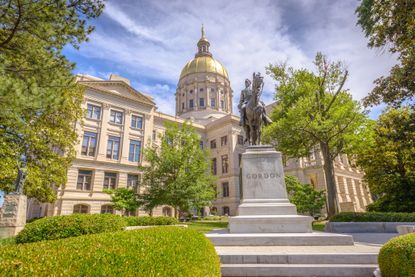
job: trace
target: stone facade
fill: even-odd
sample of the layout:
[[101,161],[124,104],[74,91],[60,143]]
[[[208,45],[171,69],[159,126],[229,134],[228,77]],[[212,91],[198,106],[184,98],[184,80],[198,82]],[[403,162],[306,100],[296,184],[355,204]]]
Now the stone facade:
[[[132,88],[129,80],[120,76],[112,75],[106,80],[86,75],[78,75],[78,82],[85,87],[85,99],[81,106],[87,111],[83,125],[77,124],[76,128],[79,135],[79,141],[76,147],[77,155],[68,171],[68,179],[64,188],[57,190],[57,201],[52,204],[43,204],[31,199],[28,203],[28,218],[71,214],[75,212],[95,213],[112,212],[110,196],[103,191],[106,188],[131,186],[138,190],[144,189],[139,186],[141,174],[137,166],[143,162],[142,151],[144,146],[158,143],[159,135],[163,134],[165,121],[182,123],[189,119],[200,135],[201,146],[209,148],[212,161],[212,172],[218,177],[217,188],[217,198],[210,208],[204,209],[204,214],[235,215],[240,201],[240,166],[241,156],[245,149],[243,142],[243,131],[239,125],[239,117],[232,114],[232,101],[233,93],[226,69],[212,55],[209,50],[210,43],[203,33],[197,45],[198,51],[193,59],[185,65],[181,73],[176,92],[176,117],[158,112],[153,97]],[[343,168],[335,167],[340,188],[341,204],[348,209],[363,210],[370,198],[361,181],[362,174],[352,167]],[[320,163],[317,167],[309,166],[300,160],[288,162],[285,173],[298,176],[303,182],[312,183],[318,188],[325,188],[324,174]],[[172,215],[171,207],[159,207],[152,214],[157,215]],[[144,211],[138,210],[134,215],[145,215]]]

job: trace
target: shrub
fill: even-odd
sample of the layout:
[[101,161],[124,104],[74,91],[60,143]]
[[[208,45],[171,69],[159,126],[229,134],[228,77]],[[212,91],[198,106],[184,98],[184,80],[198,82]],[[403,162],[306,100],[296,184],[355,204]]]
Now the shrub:
[[410,233],[412,234],[403,235],[392,239],[384,245],[381,249],[378,257],[378,261],[382,277],[393,277],[398,276],[400,277],[415,276],[415,233]]
[[143,226],[162,225],[171,225],[178,224],[179,222],[176,218],[172,217],[163,216],[159,217],[142,216],[140,217],[125,217],[124,219],[126,223],[127,226]]
[[360,213],[348,212],[344,212],[336,215],[330,218],[330,222],[415,222],[415,213],[393,213],[371,212]]
[[52,240],[78,236],[88,234],[92,234],[104,232],[109,232],[122,230],[126,226],[126,222],[121,216],[110,214],[75,214],[71,215],[61,216],[46,217],[27,224],[23,230],[16,236],[16,243],[25,243],[46,240]]
[[201,219],[201,220],[214,221],[228,221],[228,217],[226,216],[207,216],[202,218]]
[[125,231],[88,235],[60,240],[39,242],[30,244],[13,245],[3,249],[0,253],[0,272],[7,272],[11,275],[22,276],[156,276],[220,276],[220,261],[211,242],[202,234],[196,231],[184,228],[170,227],[162,227],[131,231]]

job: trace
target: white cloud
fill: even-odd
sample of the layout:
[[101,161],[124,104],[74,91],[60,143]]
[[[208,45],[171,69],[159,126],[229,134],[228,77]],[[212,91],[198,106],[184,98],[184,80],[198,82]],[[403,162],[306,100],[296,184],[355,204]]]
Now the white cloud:
[[[350,79],[347,85],[355,97],[360,99],[371,90],[373,80],[386,72],[394,62],[394,58],[388,55],[383,55],[366,47],[367,41],[356,23],[354,12],[357,2],[347,1],[312,2],[305,0],[289,2],[269,1],[155,1],[108,2],[103,18],[98,20],[96,32],[91,36],[90,42],[82,48],[81,55],[109,61],[113,67],[98,70],[126,72],[138,80],[134,80],[143,91],[154,95],[159,108],[163,112],[174,114],[175,104],[174,92],[182,67],[195,55],[197,42],[200,37],[200,25],[204,23],[207,37],[211,43],[211,52],[228,70],[234,94],[234,103],[237,103],[245,78],[251,77],[253,70],[265,74],[264,66],[277,61],[285,61],[295,67],[312,67],[312,61],[316,52],[321,51],[328,55],[331,60],[344,60],[349,65]],[[272,101],[274,90],[274,82],[267,75],[265,79],[264,100],[267,104]],[[148,85],[140,83],[142,79],[150,79],[159,85]],[[294,25],[302,27],[295,30]],[[286,16],[293,13],[294,17]],[[320,8],[324,5],[324,11]]]

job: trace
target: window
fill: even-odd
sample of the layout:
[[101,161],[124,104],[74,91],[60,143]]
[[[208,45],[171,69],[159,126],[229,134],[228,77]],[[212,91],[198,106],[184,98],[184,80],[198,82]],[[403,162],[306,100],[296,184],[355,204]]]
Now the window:
[[85,214],[89,212],[89,206],[84,204],[76,204],[78,205],[74,205],[73,212],[74,213],[85,213]]
[[223,136],[222,138],[221,136],[221,146],[226,146],[227,144],[227,136]]
[[216,103],[215,105],[215,98],[211,98],[210,100],[212,101],[210,103],[212,104],[209,106],[214,107],[215,107]]
[[106,204],[108,205],[102,205],[101,208],[101,214],[112,214],[114,213],[113,206],[111,205]]
[[201,139],[199,145],[201,150],[202,149],[204,148],[204,144],[202,140]]
[[133,115],[131,117],[131,128],[142,129],[142,125],[143,121],[141,116]]
[[92,171],[88,170],[80,170],[78,171],[77,186],[77,190],[91,190]]
[[157,137],[157,133],[155,129],[154,131],[153,129],[152,136],[153,141],[156,141]]
[[117,180],[117,173],[113,173],[105,172],[104,176],[104,180],[103,187],[105,189],[115,189],[117,186],[116,182]]
[[210,147],[211,149],[215,149],[216,147],[216,140],[214,139],[215,140],[211,140],[210,143]]
[[217,207],[213,207],[210,209],[210,213],[213,215],[217,215]]
[[211,171],[213,175],[216,175],[217,173],[217,159],[215,158],[212,159],[211,167]]
[[240,145],[244,145],[244,139],[242,135],[237,135],[237,144]]
[[204,102],[204,98],[200,98],[199,101],[199,105],[200,107],[204,107],[205,106]]
[[229,183],[227,182],[223,183],[222,184],[222,196],[225,197],[229,197]]
[[111,109],[110,116],[110,122],[118,124],[122,124],[123,122],[123,112],[112,110]]
[[139,192],[139,177],[138,175],[128,174],[127,181],[127,188],[130,188],[137,193]]
[[225,206],[223,208],[222,207],[223,215],[228,216],[230,213],[230,211],[229,207]]
[[220,101],[221,105],[221,109],[225,109],[225,104],[224,100],[222,100]]
[[216,90],[213,88],[211,88],[211,92],[214,92]]
[[194,106],[194,101],[195,100],[191,99],[189,101],[189,107],[191,110]]
[[185,103],[183,101],[182,105],[182,109],[186,108],[185,107]]
[[199,90],[200,92],[204,92],[202,91],[205,89],[201,88]]
[[221,155],[222,165],[222,174],[228,173],[228,155],[223,155],[222,157]]
[[130,211],[126,210],[128,211],[125,211],[125,215],[128,216],[136,216],[137,214],[137,210]]
[[162,215],[164,216],[168,216],[171,217],[172,215],[172,209],[169,207],[163,207],[162,211]]
[[107,148],[107,152],[106,157],[111,159],[118,160],[119,158],[120,141],[120,137],[110,136],[108,138]]
[[94,105],[90,104],[87,104],[87,118],[92,119],[99,120],[101,116],[101,107],[99,106]]
[[96,147],[97,139],[97,133],[89,132],[84,132],[81,154],[87,156],[95,156]]
[[140,161],[141,153],[141,141],[136,140],[132,140],[130,141],[129,156],[129,161],[132,162],[138,162]]

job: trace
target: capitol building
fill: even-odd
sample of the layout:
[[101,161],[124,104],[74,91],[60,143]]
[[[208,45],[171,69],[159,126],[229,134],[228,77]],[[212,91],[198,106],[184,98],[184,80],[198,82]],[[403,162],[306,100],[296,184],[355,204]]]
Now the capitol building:
[[[175,97],[176,116],[161,113],[157,109],[157,105],[151,95],[134,89],[128,79],[112,74],[108,80],[86,75],[77,75],[78,82],[86,88],[82,106],[86,112],[84,122],[76,126],[79,137],[76,157],[68,171],[67,182],[64,188],[57,189],[57,200],[53,203],[40,203],[32,199],[28,201],[28,218],[79,213],[116,213],[111,205],[111,197],[103,190],[108,188],[129,187],[140,193],[144,188],[140,187],[141,173],[137,167],[146,161],[141,152],[146,145],[157,144],[164,131],[166,122],[184,123],[189,120],[200,135],[200,146],[209,149],[213,175],[217,175],[217,197],[211,206],[203,210],[203,214],[236,215],[240,197],[240,167],[241,155],[245,150],[243,129],[239,126],[239,117],[233,113],[232,104],[234,94],[227,70],[213,55],[210,50],[210,44],[202,28],[202,34],[197,44],[197,53],[182,69],[178,82]],[[363,173],[350,162],[346,155],[339,155],[334,163],[337,191],[340,211],[364,211],[366,206],[372,202],[367,185],[362,182]],[[324,190],[326,185],[323,169],[323,161],[320,150],[316,149],[307,157],[288,160],[284,165],[286,174],[297,176],[301,182],[312,184],[317,190]],[[166,205],[155,209],[153,215],[173,215],[172,209]],[[145,211],[138,209],[133,215],[146,215]],[[266,110],[271,110],[273,105],[269,105]]]

